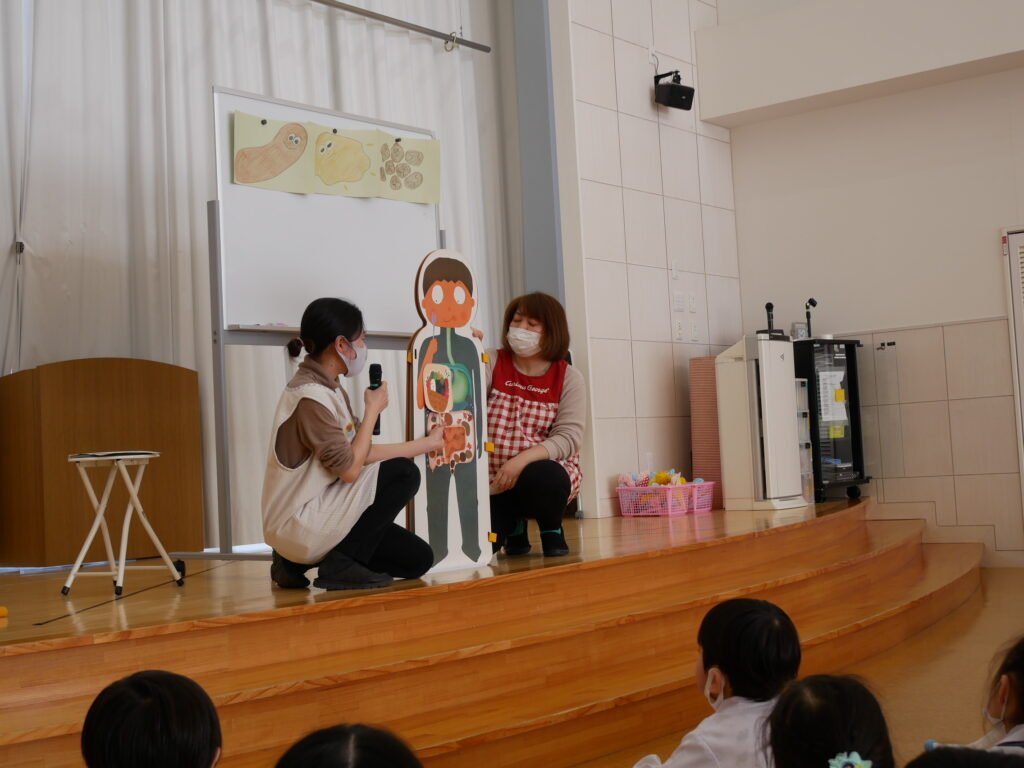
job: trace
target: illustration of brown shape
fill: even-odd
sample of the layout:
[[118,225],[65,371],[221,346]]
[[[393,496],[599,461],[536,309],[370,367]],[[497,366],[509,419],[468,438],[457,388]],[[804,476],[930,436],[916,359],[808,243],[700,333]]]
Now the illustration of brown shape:
[[405,161],[412,166],[419,166],[422,162],[424,157],[422,152],[415,150],[410,150],[405,153]]
[[235,154],[234,178],[237,183],[254,183],[266,181],[279,175],[293,165],[301,156],[307,144],[308,138],[305,128],[299,123],[288,123],[279,130],[272,141],[262,146],[242,149]]
[[411,171],[411,167],[407,163],[403,162],[396,165],[396,172],[399,177],[403,178],[409,175]]
[[[409,189],[417,189],[423,182],[423,175],[418,171],[412,173],[405,177],[404,182],[405,186]],[[393,188],[394,184],[392,184]]]
[[347,137],[325,132],[319,135],[316,141],[315,172],[325,184],[332,185],[342,182],[354,182],[362,178],[370,166],[371,161],[364,151],[361,142]]
[[396,142],[392,147],[390,152],[391,158],[395,163],[399,162],[403,159],[404,155],[404,151],[400,144]]
[[402,186],[402,180],[396,175],[390,177],[389,186],[394,190],[400,190]]

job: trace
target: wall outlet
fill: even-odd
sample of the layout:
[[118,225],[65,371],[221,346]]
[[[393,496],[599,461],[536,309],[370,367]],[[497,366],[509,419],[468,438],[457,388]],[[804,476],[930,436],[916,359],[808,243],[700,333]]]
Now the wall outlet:
[[697,309],[696,294],[691,292],[688,296],[688,308],[690,313],[696,313]]
[[673,336],[675,341],[686,341],[686,335],[685,320],[676,316],[673,320]]
[[699,341],[699,331],[697,322],[693,319],[690,323],[690,340],[695,342]]
[[672,297],[672,307],[673,311],[686,311],[687,303],[686,295],[681,292],[673,292]]

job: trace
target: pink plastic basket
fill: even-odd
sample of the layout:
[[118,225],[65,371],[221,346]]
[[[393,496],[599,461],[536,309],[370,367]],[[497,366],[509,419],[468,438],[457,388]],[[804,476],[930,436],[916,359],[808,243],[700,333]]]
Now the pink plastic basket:
[[673,516],[684,515],[689,511],[690,485],[674,486],[626,487],[621,486],[617,488],[621,514],[625,516]]
[[713,507],[715,481],[706,481],[702,483],[690,484],[691,491],[689,505],[689,511],[696,513],[701,513],[710,512]]

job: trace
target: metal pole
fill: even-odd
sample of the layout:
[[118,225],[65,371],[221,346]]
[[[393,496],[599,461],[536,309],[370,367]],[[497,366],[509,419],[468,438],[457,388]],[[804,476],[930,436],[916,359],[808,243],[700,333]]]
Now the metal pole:
[[209,241],[212,324],[214,403],[214,419],[218,500],[218,545],[221,553],[230,554],[233,548],[232,533],[230,484],[230,468],[227,448],[228,442],[228,423],[226,373],[221,285],[219,201],[214,200],[207,203]]
[[449,44],[463,46],[486,53],[491,53],[491,47],[462,38],[455,32],[446,33],[389,16],[381,14],[356,6],[334,0],[310,0],[314,2],[334,9],[345,11],[368,18],[442,40]]

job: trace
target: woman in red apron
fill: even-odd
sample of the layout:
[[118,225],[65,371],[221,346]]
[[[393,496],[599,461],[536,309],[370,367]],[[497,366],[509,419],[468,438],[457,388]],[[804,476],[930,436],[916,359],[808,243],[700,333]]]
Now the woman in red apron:
[[554,297],[538,292],[515,298],[505,310],[501,349],[491,352],[488,367],[488,434],[495,447],[489,462],[492,526],[507,555],[522,555],[531,551],[526,519],[536,519],[545,557],[569,554],[561,522],[567,504],[578,494],[581,478],[579,451],[585,425],[586,395],[583,376],[566,361],[569,345],[569,332],[564,308]]

